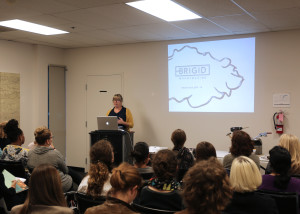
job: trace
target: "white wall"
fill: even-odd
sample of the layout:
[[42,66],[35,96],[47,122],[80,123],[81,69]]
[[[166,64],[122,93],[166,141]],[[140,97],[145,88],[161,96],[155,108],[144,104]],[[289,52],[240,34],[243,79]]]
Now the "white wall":
[[[300,99],[297,93],[300,91],[300,86],[297,82],[299,78],[300,56],[300,30],[255,34],[256,40],[255,113],[168,113],[168,90],[167,45],[173,43],[223,39],[235,37],[210,38],[179,41],[144,43],[135,44],[66,50],[64,63],[68,66],[67,77],[67,157],[70,165],[84,166],[84,162],[86,150],[86,139],[85,122],[86,118],[85,85],[87,75],[96,74],[100,75],[122,73],[124,74],[124,105],[132,111],[135,123],[135,141],[145,141],[151,145],[167,146],[171,149],[170,135],[174,129],[181,128],[187,132],[187,147],[194,147],[198,142],[205,140],[214,144],[217,150],[228,150],[231,140],[225,136],[231,126],[248,126],[247,132],[253,137],[262,132],[269,131],[274,131],[272,117],[278,109],[272,107],[273,93],[291,93],[291,107],[286,109],[285,131],[300,136],[300,115],[298,111],[300,103]],[[263,139],[263,152],[267,153],[270,148],[277,144],[279,136],[275,133]]]
[[25,147],[35,139],[33,133],[36,128],[43,125],[47,126],[48,98],[48,94],[47,90],[48,84],[47,80],[48,64],[63,64],[63,50],[61,49],[35,45],[4,41],[0,41],[0,72],[16,73],[20,73],[20,122],[20,127],[23,131],[25,136]]
[[[291,108],[286,109],[285,131],[300,136],[300,115],[298,111],[300,104],[300,99],[298,93],[300,89],[299,79],[300,57],[300,30],[290,31],[265,33],[254,35],[256,38],[255,113],[168,113],[168,104],[167,45],[172,43],[201,41],[236,37],[207,38],[181,41],[143,43],[137,44],[63,50],[61,49],[4,41],[0,41],[0,72],[21,73],[21,125],[26,137],[26,144],[33,140],[33,132],[36,127],[47,124],[47,66],[51,64],[66,65],[68,69],[66,78],[67,92],[67,164],[75,166],[85,166],[85,158],[88,153],[86,146],[87,142],[85,126],[86,116],[86,95],[85,86],[88,74],[109,74],[124,73],[124,105],[132,111],[135,123],[135,141],[145,141],[151,145],[167,146],[171,148],[170,135],[175,128],[185,129],[188,138],[186,146],[193,147],[202,140],[210,141],[219,150],[228,150],[231,141],[225,136],[231,126],[250,126],[246,131],[254,138],[258,133],[266,131],[274,131],[272,117],[278,109],[272,107],[272,99],[273,93],[291,93]],[[270,148],[277,144],[279,135],[273,134],[263,139],[263,152],[267,153]]]

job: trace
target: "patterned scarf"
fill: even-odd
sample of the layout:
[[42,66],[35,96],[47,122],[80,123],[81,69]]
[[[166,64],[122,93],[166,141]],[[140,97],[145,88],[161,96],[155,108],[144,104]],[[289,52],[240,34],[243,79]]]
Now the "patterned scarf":
[[158,177],[154,177],[149,180],[148,184],[153,187],[160,190],[169,191],[180,190],[181,188],[181,186],[179,182],[178,182],[174,179],[166,181],[162,181],[157,178]]

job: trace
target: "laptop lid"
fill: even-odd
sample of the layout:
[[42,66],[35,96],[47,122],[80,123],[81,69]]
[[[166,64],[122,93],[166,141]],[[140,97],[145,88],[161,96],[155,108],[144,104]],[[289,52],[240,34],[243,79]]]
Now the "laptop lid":
[[118,121],[117,116],[98,116],[97,118],[98,130],[118,130]]

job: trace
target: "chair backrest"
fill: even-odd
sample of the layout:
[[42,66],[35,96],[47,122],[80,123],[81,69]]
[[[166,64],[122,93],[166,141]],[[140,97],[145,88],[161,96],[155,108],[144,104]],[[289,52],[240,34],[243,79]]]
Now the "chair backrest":
[[132,206],[135,210],[142,214],[173,214],[178,211],[161,210],[147,207],[145,207],[141,205],[133,203]]
[[267,195],[274,199],[276,203],[277,207],[279,211],[279,214],[299,214],[299,203],[298,201],[299,197],[297,193],[293,192],[280,192],[264,190],[258,190],[257,192],[262,195]]
[[15,176],[16,177],[26,178],[27,180],[27,175],[25,171],[25,169],[21,161],[12,161],[0,160],[0,164],[1,168],[5,169]]
[[78,209],[81,214],[84,214],[87,208],[103,204],[106,200],[106,198],[105,196],[101,196],[94,199],[94,198],[90,196],[83,193],[77,192],[76,191],[75,198],[77,202],[77,205]]
[[3,197],[0,199],[0,213],[7,214],[9,214],[9,211],[7,209],[6,203]]

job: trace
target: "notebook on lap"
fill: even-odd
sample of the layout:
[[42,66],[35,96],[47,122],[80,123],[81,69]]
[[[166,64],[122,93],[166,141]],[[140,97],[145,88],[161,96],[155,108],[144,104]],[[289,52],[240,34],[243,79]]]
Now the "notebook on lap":
[[97,118],[98,130],[118,130],[118,121],[117,116],[98,116]]

